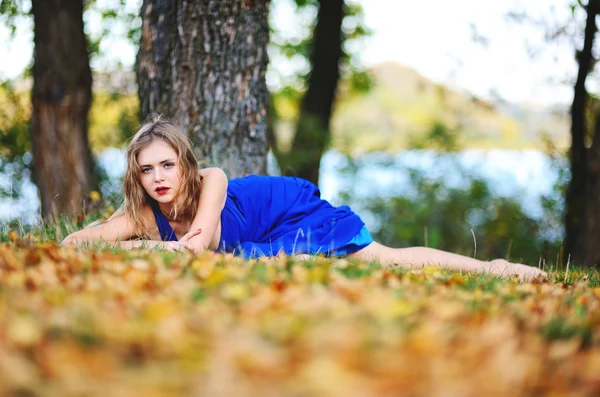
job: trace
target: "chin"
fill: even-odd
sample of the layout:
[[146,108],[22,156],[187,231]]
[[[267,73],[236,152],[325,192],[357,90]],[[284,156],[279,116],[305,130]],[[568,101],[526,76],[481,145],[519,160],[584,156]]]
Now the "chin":
[[162,203],[169,203],[173,201],[173,197],[169,194],[166,195],[153,197],[157,202]]

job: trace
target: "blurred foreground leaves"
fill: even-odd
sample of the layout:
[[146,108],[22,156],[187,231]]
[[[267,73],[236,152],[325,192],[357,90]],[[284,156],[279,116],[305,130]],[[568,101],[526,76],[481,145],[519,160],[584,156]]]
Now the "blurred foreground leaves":
[[552,283],[523,283],[486,276],[453,273],[433,268],[414,270],[390,269],[338,259],[313,258],[302,263],[286,257],[250,261],[209,252],[198,255],[142,251],[121,252],[111,249],[74,250],[51,243],[25,243],[13,234],[11,243],[0,244],[0,388],[14,395],[109,395],[312,396],[460,395],[464,396],[597,395],[600,390],[600,293],[597,274],[571,273],[551,276]]

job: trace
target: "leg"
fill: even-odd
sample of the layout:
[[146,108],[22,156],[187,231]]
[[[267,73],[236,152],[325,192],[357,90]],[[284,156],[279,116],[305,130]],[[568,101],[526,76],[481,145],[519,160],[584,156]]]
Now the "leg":
[[513,264],[507,261],[499,259],[490,262],[482,261],[472,258],[435,249],[423,247],[397,248],[393,248],[385,246],[376,242],[372,242],[369,246],[350,255],[350,258],[366,261],[376,261],[385,266],[396,265],[408,268],[420,268],[426,266],[437,266],[451,270],[469,271],[473,272],[488,273],[506,276],[513,274],[517,274],[521,277],[527,279],[535,278],[539,275],[546,276],[546,273],[537,268],[532,267],[519,264]]

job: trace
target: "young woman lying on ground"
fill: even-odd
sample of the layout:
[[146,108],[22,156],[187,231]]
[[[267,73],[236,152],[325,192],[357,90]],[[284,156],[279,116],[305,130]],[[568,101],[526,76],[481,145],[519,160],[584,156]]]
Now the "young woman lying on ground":
[[73,233],[62,242],[78,245],[88,242],[105,241],[127,248],[159,246],[169,250],[191,250],[196,252],[208,249],[242,254],[246,257],[273,256],[282,251],[289,255],[306,254],[310,255],[343,256],[364,261],[376,261],[386,266],[420,267],[434,265],[449,269],[505,275],[516,274],[527,280],[546,273],[537,268],[498,259],[489,262],[425,247],[391,248],[373,241],[362,220],[346,206],[335,207],[321,198],[316,186],[305,180],[292,177],[262,176],[249,176],[228,181],[223,171],[217,168],[200,169],[189,141],[172,123],[159,119],[143,126],[132,139],[127,150],[127,167],[124,182],[124,207],[106,221]]

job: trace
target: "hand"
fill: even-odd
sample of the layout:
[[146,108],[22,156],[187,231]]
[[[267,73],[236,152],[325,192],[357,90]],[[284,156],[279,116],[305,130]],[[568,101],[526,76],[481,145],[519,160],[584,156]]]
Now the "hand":
[[185,234],[182,238],[177,241],[169,241],[164,243],[163,246],[166,250],[171,251],[178,251],[182,252],[185,251],[194,253],[198,251],[198,250],[189,240],[194,237],[201,233],[202,231],[201,229],[197,229],[189,232]]
[[536,279],[540,277],[547,278],[547,273],[536,267],[529,266],[522,264],[518,264],[512,263],[503,259],[496,259],[489,262],[490,268],[491,273],[499,275],[504,276],[518,275],[520,279],[525,280],[531,280]]

